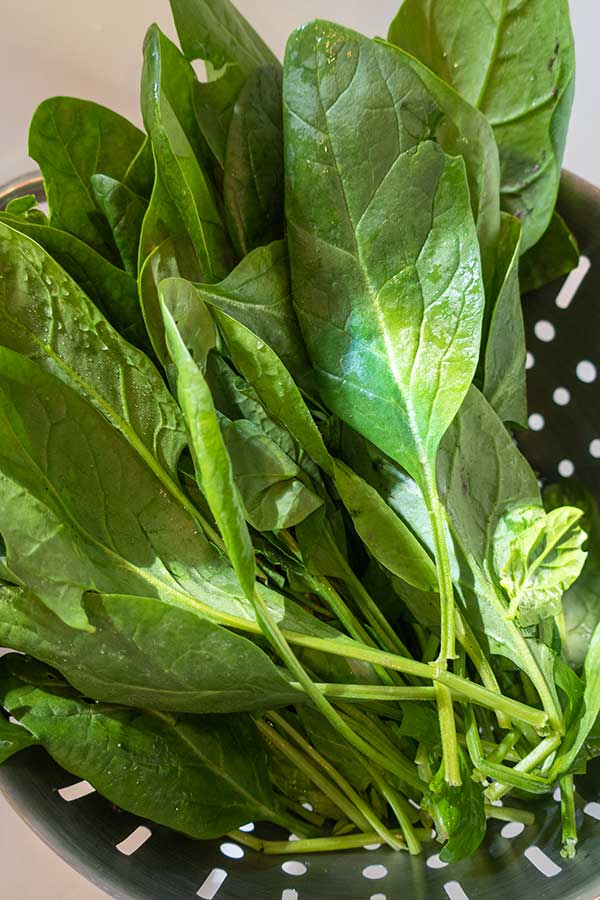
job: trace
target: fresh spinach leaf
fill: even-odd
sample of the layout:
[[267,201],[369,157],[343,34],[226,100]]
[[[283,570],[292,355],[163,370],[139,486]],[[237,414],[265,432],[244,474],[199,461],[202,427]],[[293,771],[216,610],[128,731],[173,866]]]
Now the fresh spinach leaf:
[[257,425],[245,419],[221,424],[223,437],[231,462],[235,482],[241,497],[248,521],[252,526],[260,531],[277,531],[295,526],[323,505],[323,501],[303,482],[303,474],[293,460]]
[[300,387],[310,387],[309,372],[310,366],[291,299],[291,288],[287,247],[285,241],[276,241],[267,246],[258,248],[246,256],[224,280],[214,285],[196,285],[199,296],[207,303],[220,309],[230,317],[237,320],[273,349]]
[[46,250],[49,255],[67,272],[125,340],[144,350],[148,349],[150,345],[139,302],[136,281],[121,269],[113,265],[90,246],[67,232],[20,217],[9,216],[0,212],[0,222],[29,237]]
[[504,209],[521,220],[523,225],[522,253],[536,244],[549,225],[556,201],[574,85],[574,52],[567,0],[532,0],[526,3],[511,4],[503,0],[494,0],[482,11],[480,0],[405,0],[389,31],[390,40],[420,60],[450,84],[470,102],[485,113],[493,127],[499,147],[502,170],[502,200]]
[[[172,476],[186,440],[180,413],[154,366],[146,356],[122,339],[78,286],[35,241],[0,222],[0,265],[4,274],[0,284],[0,343],[26,355],[80,393],[112,423],[146,461],[152,460]],[[33,291],[37,299],[34,305],[28,301]]]
[[500,418],[505,422],[525,427],[527,423],[526,346],[525,330],[519,283],[519,253],[521,234],[521,224],[514,217],[503,214],[501,231],[498,243],[493,294],[495,301],[491,310],[483,361],[484,367],[483,393]]
[[579,246],[576,239],[560,215],[555,211],[547,229],[535,246],[522,256],[519,270],[521,286],[523,293],[539,289],[565,275],[577,267],[580,256]]
[[431,808],[436,821],[447,835],[447,841],[439,857],[445,863],[457,862],[471,856],[480,845],[485,835],[486,827],[483,787],[472,779],[472,770],[466,754],[460,749],[459,754],[463,782],[462,787],[449,786],[445,779],[443,765],[430,784],[430,796]]
[[306,705],[298,708],[300,720],[311,741],[319,752],[334,765],[341,774],[357,791],[365,792],[371,784],[373,776],[358,753],[348,746],[346,742],[340,738],[339,734],[321,714],[313,708]]
[[236,64],[244,74],[248,75],[256,68],[264,64],[277,64],[277,59],[253,28],[229,0],[169,0],[180,42],[186,57],[191,60],[202,59],[209,61],[217,71],[228,64]]
[[244,257],[253,250],[284,236],[284,175],[283,152],[282,89],[281,66],[270,65],[259,68],[250,75],[235,104],[229,127],[224,168],[224,199],[227,222],[234,246],[239,256]]
[[538,624],[545,619],[559,615],[562,609],[562,598],[565,592],[579,577],[587,556],[582,547],[588,536],[579,525],[583,512],[575,507],[559,507],[548,513],[538,506],[520,506],[508,510],[499,521],[494,538],[494,568],[500,583],[510,601],[508,618],[517,618],[524,627]]
[[563,652],[569,664],[579,671],[582,667],[595,630],[600,620],[600,510],[594,496],[582,485],[572,479],[549,487],[543,492],[546,510],[552,510],[564,505],[578,507],[584,513],[579,526],[588,534],[587,551],[587,559],[580,576],[564,595],[563,603],[565,626],[561,635]]
[[267,753],[251,718],[247,715],[197,717],[87,703],[56,678],[56,687],[36,685],[45,676],[44,667],[22,658],[7,656],[0,663],[0,700],[37,739],[57,763],[74,775],[91,783],[102,795],[121,808],[197,838],[215,838],[253,819],[285,820],[278,808],[270,786],[267,767]]
[[336,460],[334,464],[335,485],[361,539],[372,554],[384,567],[410,584],[424,591],[437,591],[437,579],[435,567],[430,557],[403,522],[384,501],[376,491],[340,461]]
[[91,176],[100,172],[118,180],[122,179],[145,139],[142,132],[124,118],[103,106],[87,101],[65,97],[56,97],[44,102],[38,107],[31,123],[29,138],[29,153],[42,170],[50,212],[50,224],[74,234],[113,262],[118,262],[118,257],[109,228],[95,200],[90,184]]
[[228,64],[214,81],[196,82],[193,91],[193,102],[198,125],[219,166],[224,170],[229,129],[236,101],[246,81],[246,76],[237,64]]
[[154,162],[152,146],[150,139],[147,135],[137,154],[131,162],[123,178],[123,184],[131,191],[144,199],[149,200],[151,195],[154,183]]
[[38,744],[37,738],[24,728],[22,726],[11,723],[0,713],[0,764],[4,762],[17,753],[31,746]]
[[147,208],[147,202],[129,189],[124,183],[103,174],[96,174],[89,180],[96,202],[106,218],[109,225],[124,268],[130,275],[137,276],[140,235],[142,224]]
[[56,669],[83,695],[101,701],[176,712],[200,714],[262,711],[302,700],[302,695],[288,684],[281,670],[275,667],[267,655],[249,640],[187,610],[170,606],[158,598],[88,593],[82,601],[93,632],[73,630],[25,588],[4,586],[0,590],[0,641],[13,649],[33,656]]
[[25,214],[37,206],[37,199],[35,195],[31,194],[14,198],[5,206],[5,212],[10,215],[19,216]]
[[[144,65],[142,79],[142,111],[146,128],[151,138],[156,162],[162,183],[190,239],[206,281],[218,281],[228,273],[231,267],[231,252],[212,186],[202,165],[201,135],[198,129],[192,102],[192,86],[195,80],[193,69],[177,49],[156,26],[152,26],[146,36],[144,47]],[[146,240],[142,239],[142,251],[148,253]]]

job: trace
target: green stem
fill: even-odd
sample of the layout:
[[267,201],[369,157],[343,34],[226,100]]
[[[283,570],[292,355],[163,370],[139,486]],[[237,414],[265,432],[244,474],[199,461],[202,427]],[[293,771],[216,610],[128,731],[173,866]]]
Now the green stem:
[[562,858],[570,859],[575,857],[578,840],[573,775],[567,775],[560,779],[561,801],[562,833],[563,846],[561,852]]
[[422,846],[417,836],[406,808],[404,799],[389,785],[381,777],[378,772],[374,771],[373,776],[375,783],[389,804],[396,818],[404,836],[410,855],[419,855],[422,850]]
[[[512,730],[505,735],[497,746],[486,756],[486,762],[494,764],[501,764],[508,756],[520,739],[521,733],[517,730]],[[520,762],[520,757],[517,757],[517,762]]]
[[440,727],[444,765],[444,773],[446,782],[453,786],[462,786],[458,753],[458,744],[452,697],[450,690],[444,685],[438,682],[435,686],[438,709],[438,715]]
[[[380,842],[380,836],[374,832],[365,832],[345,836],[321,838],[288,842],[265,841],[243,832],[236,831],[229,834],[232,839],[250,848],[268,855],[285,855],[330,852],[357,849]],[[415,839],[430,840],[430,833],[427,829],[420,828],[414,829]],[[394,837],[397,843],[397,850],[406,850],[403,834],[395,833]]]
[[485,803],[484,808],[486,817],[501,821],[512,822],[519,822],[527,826],[535,823],[535,816],[533,812],[521,809],[502,806],[498,807]]
[[390,846],[394,847],[394,838],[388,830],[345,778],[300,734],[282,717],[274,712],[270,712],[267,717],[291,738],[307,757],[312,759],[332,782],[337,785],[350,802],[351,806],[346,808],[341,807],[351,821],[356,823],[354,818],[348,813],[348,809],[356,809],[368,824],[377,831],[380,835]]
[[435,478],[435,471],[426,471],[424,477],[423,495],[429,514],[433,535],[435,556],[438,578],[441,620],[441,643],[438,663],[440,667],[446,668],[448,661],[456,657],[455,646],[455,609],[454,592],[446,531],[446,518],[445,511],[440,501]]
[[[363,684],[334,684],[316,683],[315,687],[327,697],[347,701],[376,700],[392,702],[399,701],[430,701],[435,700],[436,694],[434,687],[424,686],[420,687],[386,686]],[[290,686],[298,689],[302,686],[294,681]]]
[[283,802],[288,809],[296,815],[306,820],[306,822],[318,828],[322,828],[324,826],[326,819],[322,816],[312,811],[305,809],[301,804],[296,802],[283,794],[281,796]]
[[[489,661],[478,642],[472,630],[459,610],[456,610],[456,637],[478,672],[485,687],[500,695],[501,691],[494,672]],[[508,729],[512,726],[509,719],[500,709],[496,712],[499,728]]]
[[[514,773],[520,773],[527,774],[532,772],[537,768],[559,747],[561,740],[560,735],[552,735],[544,740],[508,772]],[[504,796],[511,790],[511,786],[500,782],[489,787],[486,792],[487,799],[491,802],[501,799]]]

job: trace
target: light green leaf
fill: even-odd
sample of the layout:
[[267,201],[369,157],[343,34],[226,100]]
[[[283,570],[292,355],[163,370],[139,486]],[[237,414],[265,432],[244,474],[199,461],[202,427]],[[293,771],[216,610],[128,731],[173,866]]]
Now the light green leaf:
[[235,63],[247,75],[260,65],[277,63],[277,59],[249,23],[229,0],[170,0],[172,12],[182,49],[189,60],[202,59],[209,61],[217,71],[227,64]]
[[124,177],[129,166],[143,144],[144,136],[136,127],[115,112],[92,102],[68,97],[57,97],[45,101],[38,107],[31,123],[29,137],[29,154],[35,159],[43,173],[46,193],[51,213],[50,224],[74,234],[112,261],[118,261],[110,230],[95,201],[89,180],[93,174],[101,172],[120,181]]
[[339,460],[334,460],[335,485],[360,537],[374,557],[388,570],[410,584],[424,591],[437,591],[436,568],[431,558],[404,523],[385,502],[377,492]]
[[100,794],[122,809],[183,832],[195,838],[216,838],[252,819],[282,820],[269,783],[266,751],[250,716],[194,717],[147,710],[139,711],[121,707],[86,703],[47,669],[34,661],[8,655],[0,664],[0,700],[35,736],[57,763],[74,775],[91,783]]
[[483,393],[502,421],[523,427],[527,426],[526,340],[519,282],[519,253],[521,234],[521,224],[513,217],[503,213],[502,228],[497,248],[497,257],[493,293],[494,300],[485,347]]
[[94,174],[90,180],[91,187],[97,204],[108,222],[124,268],[130,274],[136,277],[137,273],[140,235],[142,224],[147,208],[147,202],[132,191],[122,182],[102,174]]
[[[81,693],[96,700],[140,707],[199,714],[262,711],[287,705],[303,697],[288,685],[282,673],[260,649],[248,639],[211,622],[193,612],[172,606],[154,597],[87,594],[82,602],[94,633],[71,629],[28,590],[5,585],[0,588],[0,644],[35,657],[56,669]],[[2,744],[0,727],[0,756]]]
[[151,466],[173,473],[186,440],[180,413],[155,367],[145,355],[122,339],[78,286],[40,246],[28,237],[0,223],[0,267],[4,276],[0,280],[0,343],[26,355],[74,389],[101,412]]
[[494,567],[497,576],[510,601],[509,618],[518,617],[523,626],[535,625],[547,618],[556,616],[562,611],[562,598],[565,592],[579,577],[587,556],[582,547],[588,536],[579,525],[583,515],[580,509],[573,507],[559,507],[546,514],[539,506],[520,506],[506,511],[498,524],[494,539]]
[[521,220],[523,225],[522,253],[537,243],[550,223],[557,195],[574,85],[574,52],[567,0],[531,0],[513,3],[506,0],[489,0],[482,9],[481,0],[405,0],[389,32],[390,40],[419,59],[450,84],[471,103],[483,111],[493,126],[499,148],[502,168],[502,207]]
[[521,286],[523,293],[539,289],[565,275],[577,267],[580,257],[579,247],[575,237],[559,214],[555,210],[549,226],[536,245],[529,250],[521,259],[519,271]]
[[256,572],[254,553],[241,502],[235,483],[230,459],[222,437],[210,390],[203,374],[189,352],[167,307],[163,304],[163,311],[168,349],[177,371],[177,394],[189,432],[190,446],[199,482],[219,528],[235,571],[246,596],[250,598],[254,597]]
[[[284,87],[289,240],[296,308],[324,400],[333,411],[423,482],[425,467],[433,468],[439,443],[462,402],[477,366],[484,301],[479,249],[462,159],[450,159],[429,138],[437,123],[435,104],[411,69],[393,49],[327,23],[315,23],[293,33],[287,50]],[[377,154],[373,153],[373,134],[378,136]],[[319,191],[316,197],[313,182],[319,177]]]
[[284,237],[284,180],[281,66],[270,65],[259,68],[250,75],[235,104],[228,132],[224,171],[224,198],[226,219],[236,252],[243,257],[256,248]]

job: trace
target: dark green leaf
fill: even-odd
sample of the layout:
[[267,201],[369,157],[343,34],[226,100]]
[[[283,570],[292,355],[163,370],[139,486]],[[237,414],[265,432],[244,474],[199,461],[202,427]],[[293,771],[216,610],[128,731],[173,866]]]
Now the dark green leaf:
[[565,275],[577,267],[580,256],[579,246],[575,237],[559,214],[555,211],[547,229],[536,245],[529,250],[521,258],[519,271],[522,289],[523,293],[539,289]]
[[[192,102],[192,87],[195,81],[193,69],[177,49],[156,26],[152,26],[146,36],[144,47],[144,65],[142,79],[142,108],[145,126],[151,138],[158,172],[172,204],[185,228],[198,259],[205,281],[217,281],[225,276],[231,268],[231,253],[224,227],[222,223],[213,190],[203,166],[205,159]],[[151,249],[143,235],[141,246],[142,259],[146,259]],[[153,198],[150,209],[157,201]]]
[[437,591],[436,568],[431,558],[403,522],[384,501],[379,494],[348,467],[339,461],[334,461],[334,474],[336,487],[359,535],[371,553],[384,567],[410,584],[425,591]]
[[219,165],[224,169],[227,141],[231,119],[236,101],[246,81],[246,76],[238,65],[230,64],[225,67],[222,73],[216,80],[207,82],[195,82],[193,94],[193,101],[198,125],[206,141]]
[[145,199],[149,199],[151,195],[154,183],[154,161],[151,140],[146,136],[140,149],[130,164],[123,179],[123,184],[137,195]]
[[209,388],[202,372],[189,352],[167,307],[163,305],[163,311],[168,348],[177,372],[177,394],[189,432],[191,450],[199,481],[223,538],[230,558],[245,595],[249,598],[254,596],[256,572],[254,553],[241,502],[235,483],[230,459],[220,431],[217,415]]
[[147,208],[147,202],[133,192],[123,183],[102,174],[95,174],[90,181],[95,200],[108,222],[125,270],[135,277],[137,273],[140,236],[142,224]]
[[284,183],[282,101],[282,82],[281,67],[271,65],[260,68],[250,75],[236,102],[230,124],[226,149],[224,173],[224,197],[227,223],[235,248],[240,256],[245,256],[254,249],[284,236]]
[[118,180],[122,179],[145,139],[142,132],[121,116],[102,106],[88,101],[65,97],[57,97],[46,101],[38,107],[31,123],[29,139],[29,153],[35,159],[43,173],[47,197],[51,213],[50,224],[74,234],[113,261],[117,257],[110,230],[95,201],[90,184],[90,177],[99,171]]
[[121,808],[197,838],[215,838],[253,819],[280,820],[268,777],[266,750],[250,716],[195,717],[154,711],[139,711],[121,707],[86,703],[57,680],[57,687],[35,685],[45,674],[40,664],[9,656],[0,662],[0,700],[37,738],[56,762],[74,775],[91,783],[99,793]]
[[245,711],[262,711],[287,705],[303,697],[290,687],[282,673],[258,647],[250,641],[189,611],[171,606],[156,598],[112,595],[87,594],[83,602],[93,633],[71,629],[31,593],[21,587],[0,586],[0,643],[33,656],[59,670],[69,682],[86,696],[106,702],[186,713],[225,713]]
[[472,855],[480,846],[486,831],[483,786],[473,781],[471,767],[464,751],[459,749],[461,773],[463,783],[461,787],[454,787],[446,784],[443,766],[430,784],[430,797],[436,819],[443,826],[448,838],[447,842],[440,854],[441,860],[446,863],[458,862]]
[[[429,138],[436,118],[429,122],[426,114],[435,107],[409,66],[393,49],[327,23],[316,23],[294,33],[288,45],[284,85],[287,168],[287,208],[295,304],[324,399],[333,411],[423,481],[424,466],[432,468],[440,441],[464,398],[477,366],[484,301],[479,249],[462,159],[449,159]],[[377,154],[373,153],[373,134],[378,136]],[[318,176],[320,189],[315,196],[314,183]]]
[[150,346],[139,302],[137,284],[133,278],[112,264],[87,244],[67,232],[20,217],[19,219],[0,214],[0,221],[31,238],[45,249],[48,253],[74,280],[112,324],[125,340],[144,350]]
[[580,526],[582,511],[575,507],[559,507],[547,513],[537,505],[512,507],[500,519],[494,537],[494,568],[499,581],[510,601],[509,618],[517,617],[524,627],[538,624],[545,619],[559,615],[562,610],[562,598],[564,593],[579,577],[586,559],[582,546],[587,541],[587,535]]
[[483,393],[502,421],[526,427],[527,421],[526,346],[525,331],[519,285],[519,253],[521,234],[521,224],[514,217],[503,214],[502,227],[498,244],[494,284],[492,294],[494,301],[490,311],[491,315],[484,354],[484,376]]
[[229,0],[170,0],[173,15],[181,46],[188,59],[203,59],[209,61],[217,71],[227,64],[236,64],[247,75],[260,65],[277,63],[277,59],[252,27]]
[[[75,283],[45,251],[32,240],[0,223],[0,264],[3,274],[0,284],[0,342],[33,359],[84,396],[116,427],[148,462],[153,458],[168,472],[173,473],[186,439],[179,411],[157,371],[145,355],[122,339]],[[27,226],[36,233],[40,226]]]
[[26,213],[37,206],[37,199],[35,195],[25,195],[13,199],[6,205],[5,212],[10,215],[18,216]]
[[574,52],[567,0],[535,0],[510,5],[503,0],[493,0],[482,10],[481,0],[439,0],[435,3],[418,0],[405,0],[390,30],[390,40],[418,58],[487,115],[494,129],[501,157],[503,208],[523,221],[523,253],[538,242],[550,222],[557,195],[574,83]]

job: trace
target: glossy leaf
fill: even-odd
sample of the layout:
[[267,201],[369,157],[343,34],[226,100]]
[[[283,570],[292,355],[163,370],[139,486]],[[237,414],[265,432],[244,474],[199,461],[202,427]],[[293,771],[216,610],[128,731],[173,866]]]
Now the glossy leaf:
[[284,236],[284,179],[282,101],[282,79],[280,66],[271,65],[259,68],[250,75],[236,102],[229,127],[224,168],[224,198],[227,224],[238,255],[245,256],[256,248]]
[[529,250],[521,259],[519,271],[521,286],[523,293],[539,289],[565,275],[577,267],[580,256],[579,246],[575,237],[559,214],[555,211],[547,229],[536,245]]
[[465,753],[461,749],[460,754],[461,772],[463,783],[461,787],[454,787],[447,784],[444,777],[443,767],[435,776],[430,786],[431,800],[435,806],[435,812],[447,835],[447,842],[440,854],[440,859],[446,863],[458,862],[472,855],[480,846],[486,832],[486,819],[484,805],[483,786],[473,781],[471,768]]
[[550,223],[557,195],[574,83],[574,52],[567,0],[535,0],[510,4],[502,0],[492,0],[483,13],[480,0],[405,0],[390,30],[390,40],[418,58],[486,114],[494,129],[499,148],[502,168],[502,207],[523,222],[523,253],[538,242]]
[[37,206],[37,199],[35,195],[31,194],[13,198],[6,205],[4,209],[7,214],[15,216],[19,216],[25,214]]
[[425,591],[437,591],[437,579],[435,566],[431,558],[407,527],[385,502],[378,493],[343,463],[336,460],[334,464],[335,485],[361,539],[372,554],[384,567],[413,586]]
[[122,707],[87,703],[56,679],[56,687],[35,684],[46,674],[40,664],[9,656],[0,663],[0,700],[35,736],[57,763],[74,775],[91,783],[100,794],[121,808],[198,838],[215,838],[251,820],[265,818],[276,822],[280,817],[270,786],[267,769],[267,754],[250,716],[194,717],[147,710],[139,711]]
[[[201,139],[192,105],[192,87],[195,81],[193,69],[176,48],[156,26],[152,26],[146,36],[144,47],[144,65],[142,77],[142,111],[146,128],[151,138],[157,167],[164,187],[190,239],[206,281],[217,281],[228,273],[231,267],[231,254],[225,230],[221,220],[213,190],[203,166]],[[142,239],[142,251],[148,254],[148,246]]]
[[136,282],[132,277],[113,265],[101,255],[75,236],[56,228],[32,222],[21,217],[17,219],[0,213],[0,221],[34,240],[67,272],[125,340],[142,349],[149,348],[148,337],[139,302]]
[[101,172],[118,180],[122,179],[144,141],[144,136],[135,126],[113,111],[92,102],[66,97],[57,97],[45,101],[39,106],[32,120],[29,135],[29,153],[43,172],[46,193],[51,213],[50,224],[74,234],[112,261],[118,260],[109,228],[96,203],[90,184],[91,175]]
[[189,432],[190,446],[199,482],[219,528],[232,563],[245,595],[250,598],[254,595],[256,573],[254,553],[243,510],[235,483],[230,459],[224,444],[210,391],[202,372],[189,352],[168,309],[163,305],[163,310],[168,348],[177,372],[177,394]]
[[287,247],[285,241],[276,241],[271,244],[252,251],[221,283],[214,285],[197,285],[197,290],[204,301],[218,308],[250,329],[256,336],[271,347],[301,387],[309,384],[308,372],[310,367],[291,297],[291,288]]
[[219,165],[224,169],[228,134],[235,103],[246,81],[246,76],[237,64],[229,64],[223,70],[222,74],[214,81],[198,82],[194,85],[193,94],[194,107],[198,125],[206,141]]
[[[447,157],[428,137],[430,133],[417,78],[392,49],[326,23],[316,23],[294,33],[288,45],[284,86],[287,180],[287,209],[295,304],[323,397],[331,409],[422,481],[424,465],[432,468],[440,441],[461,404],[477,365],[484,301],[479,252],[463,161]],[[420,103],[420,117],[411,119],[411,103]],[[377,154],[373,154],[372,134],[380,136]],[[315,198],[312,186],[319,175],[319,198]],[[408,204],[414,213],[408,219],[403,212]]]
[[71,629],[28,590],[18,587],[0,586],[0,643],[35,657],[57,669],[82,694],[97,700],[147,708],[198,714],[264,711],[301,700],[303,695],[290,687],[282,673],[258,647],[250,641],[189,611],[171,606],[153,597],[87,594],[82,602],[94,633]]
[[[81,600],[86,592],[154,597],[218,623],[254,633],[260,632],[252,605],[247,601],[231,566],[205,539],[189,502],[187,512],[119,432],[109,422],[62,382],[41,370],[35,363],[5,348],[0,348],[0,528],[7,550],[6,563],[10,571],[67,624],[80,630],[91,629]],[[283,629],[330,638],[340,634],[276,593],[259,586],[261,596]],[[93,477],[81,478],[81,473],[93,472]]]
[[129,189],[124,183],[102,174],[95,174],[90,181],[95,200],[108,222],[124,268],[130,275],[137,276],[139,245],[142,222],[147,208],[147,203],[140,197]]
[[521,225],[513,216],[503,215],[501,233],[497,249],[497,258],[493,292],[494,300],[485,347],[483,393],[502,421],[523,427],[527,426],[526,340],[519,282],[519,253],[521,234]]
[[145,199],[149,199],[151,195],[154,183],[154,162],[152,146],[150,139],[147,135],[137,154],[131,162],[127,170],[123,179],[123,184],[130,190],[139,196]]
[[170,0],[171,7],[181,46],[188,59],[203,59],[209,61],[217,71],[227,64],[236,64],[247,75],[260,65],[277,63],[277,59],[249,23],[229,0]]
[[144,458],[172,473],[185,443],[185,435],[179,411],[155,368],[145,355],[122,339],[78,286],[42,248],[32,240],[0,223],[0,265],[4,274],[0,284],[0,343],[29,357],[77,391],[96,407]]

